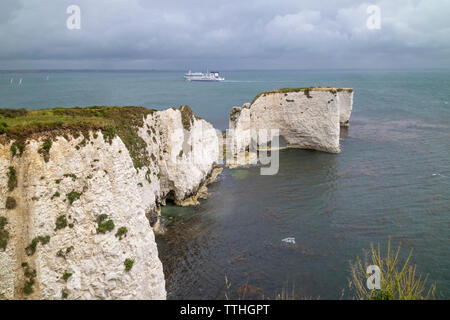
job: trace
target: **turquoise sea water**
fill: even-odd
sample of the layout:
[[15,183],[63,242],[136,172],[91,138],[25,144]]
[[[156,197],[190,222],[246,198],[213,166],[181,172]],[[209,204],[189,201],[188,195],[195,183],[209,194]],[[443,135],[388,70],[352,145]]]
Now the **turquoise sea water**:
[[[450,72],[339,71],[245,71],[225,72],[226,83],[189,83],[182,80],[183,72],[0,72],[0,107],[23,108],[100,105],[140,105],[157,108],[189,104],[196,114],[210,121],[219,129],[226,129],[231,107],[250,101],[261,91],[287,87],[328,86],[355,88],[354,107],[349,129],[341,133],[342,152],[337,155],[301,150],[285,150],[280,153],[280,172],[274,176],[260,176],[258,168],[228,170],[211,186],[209,199],[192,208],[165,207],[163,213],[167,220],[167,232],[157,238],[160,255],[165,271],[169,298],[200,298],[223,299],[225,292],[236,299],[241,285],[251,285],[257,298],[262,291],[266,297],[273,297],[285,287],[293,288],[299,297],[351,298],[348,288],[350,263],[357,256],[363,257],[371,242],[385,244],[390,235],[395,246],[401,241],[405,254],[414,248],[413,260],[421,273],[429,273],[441,293],[448,299],[450,291]],[[296,245],[285,245],[281,239],[295,236]],[[231,288],[225,289],[225,275],[231,283]]]

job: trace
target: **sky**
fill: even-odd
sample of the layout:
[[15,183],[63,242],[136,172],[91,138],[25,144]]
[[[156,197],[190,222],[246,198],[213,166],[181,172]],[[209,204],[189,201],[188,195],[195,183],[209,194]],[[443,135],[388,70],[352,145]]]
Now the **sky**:
[[[450,68],[450,0],[387,0],[375,1],[339,0],[225,0],[166,0],[162,1],[144,0],[48,0],[44,1],[28,0],[0,0],[0,69],[126,69],[197,70],[210,69],[229,70],[252,69],[323,69]],[[80,9],[80,29],[67,29],[67,20],[71,15],[66,12],[69,5],[77,5]],[[366,22],[373,15],[366,11],[371,4],[380,7],[380,29],[369,29]]]

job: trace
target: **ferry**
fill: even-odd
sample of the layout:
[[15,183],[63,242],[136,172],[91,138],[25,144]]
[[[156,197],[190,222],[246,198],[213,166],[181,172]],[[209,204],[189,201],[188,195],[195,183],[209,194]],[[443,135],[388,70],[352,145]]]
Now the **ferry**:
[[219,81],[223,81],[226,79],[223,77],[221,77],[219,72],[215,71],[210,71],[212,72],[207,71],[206,73],[198,72],[191,72],[191,70],[189,70],[189,72],[184,75],[184,79],[187,81],[215,81],[215,82]]

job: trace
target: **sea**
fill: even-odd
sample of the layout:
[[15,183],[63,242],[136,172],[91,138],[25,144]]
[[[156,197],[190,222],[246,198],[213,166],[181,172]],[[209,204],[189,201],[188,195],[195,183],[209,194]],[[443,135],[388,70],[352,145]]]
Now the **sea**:
[[354,104],[349,128],[341,131],[341,154],[330,154],[316,151],[289,149],[280,151],[280,165],[278,175],[262,176],[258,167],[225,169],[216,182],[209,186],[209,196],[197,206],[184,208],[169,205],[163,208],[166,233],[157,236],[159,256],[163,264],[168,299],[275,299],[279,296],[300,299],[353,299],[355,295],[351,288],[351,267],[359,259],[367,261],[371,245],[378,246],[384,254],[389,242],[394,250],[400,245],[400,259],[406,259],[412,250],[411,263],[417,266],[417,272],[428,277],[428,283],[436,283],[438,297],[448,299],[450,292],[450,71],[440,70],[305,70],[228,71],[222,73],[226,82],[184,82],[183,71],[0,71],[0,106],[6,108],[39,108],[102,105],[132,105],[159,109],[189,105],[195,114],[207,120],[220,130],[227,129],[231,108],[250,101],[261,91],[292,87],[326,86],[354,88]]

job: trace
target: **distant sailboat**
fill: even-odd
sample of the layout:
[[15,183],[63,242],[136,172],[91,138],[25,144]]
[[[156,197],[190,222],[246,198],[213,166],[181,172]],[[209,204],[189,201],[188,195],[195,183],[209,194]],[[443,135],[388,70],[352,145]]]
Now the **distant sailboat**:
[[10,84],[14,83],[13,82],[13,78],[10,78]]
[[22,80],[24,79],[20,78],[19,83],[19,85],[22,85]]

